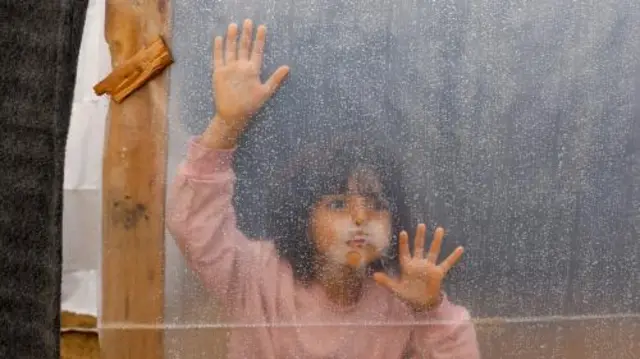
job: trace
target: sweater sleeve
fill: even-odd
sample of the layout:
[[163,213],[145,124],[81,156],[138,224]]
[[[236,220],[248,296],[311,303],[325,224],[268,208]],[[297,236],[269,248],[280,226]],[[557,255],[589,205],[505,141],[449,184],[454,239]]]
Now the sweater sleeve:
[[[274,288],[265,288],[291,281],[283,263],[279,260],[272,242],[261,240],[250,240],[237,228],[235,211],[232,202],[235,177],[231,164],[234,150],[212,150],[199,145],[197,137],[189,141],[186,158],[181,165],[175,178],[169,189],[166,221],[167,227],[185,258],[188,265],[198,276],[204,284],[222,303],[231,304],[239,310],[256,310],[263,307],[262,299],[266,291],[273,294]],[[269,313],[252,313],[265,318]]]
[[449,301],[445,294],[441,304],[433,310],[422,313],[416,313],[417,324],[414,330],[410,346],[410,357],[416,359],[420,358],[437,359],[479,359],[480,355],[474,326],[468,311],[463,307],[454,304]]

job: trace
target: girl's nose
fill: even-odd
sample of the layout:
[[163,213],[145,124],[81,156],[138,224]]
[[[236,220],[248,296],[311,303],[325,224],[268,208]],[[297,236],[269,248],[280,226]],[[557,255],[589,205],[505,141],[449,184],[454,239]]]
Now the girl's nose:
[[351,215],[353,220],[356,225],[361,225],[365,222],[367,218],[366,205],[364,199],[358,198],[351,201]]

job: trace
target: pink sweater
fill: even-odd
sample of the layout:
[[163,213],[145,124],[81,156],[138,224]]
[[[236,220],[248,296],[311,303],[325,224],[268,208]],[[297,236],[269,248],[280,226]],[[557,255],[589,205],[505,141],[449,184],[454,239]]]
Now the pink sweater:
[[445,298],[439,307],[430,312],[414,313],[404,303],[370,280],[366,283],[363,297],[355,306],[345,308],[332,305],[319,285],[305,286],[295,281],[289,263],[279,258],[271,241],[251,241],[237,228],[232,199],[235,177],[231,164],[234,151],[215,151],[198,146],[196,139],[191,139],[187,155],[170,189],[167,222],[168,227],[191,267],[224,307],[229,319],[226,323],[234,325],[229,338],[228,357],[234,359],[267,358],[287,359],[300,358],[398,359],[405,358],[454,359],[478,359],[479,355],[475,331],[467,310],[450,302]]

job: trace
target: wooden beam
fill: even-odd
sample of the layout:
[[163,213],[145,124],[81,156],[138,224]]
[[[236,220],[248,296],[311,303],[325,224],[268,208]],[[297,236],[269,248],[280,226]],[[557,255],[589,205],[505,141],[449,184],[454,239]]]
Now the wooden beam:
[[[111,100],[108,115],[103,163],[103,217],[101,339],[101,358],[106,359],[160,359],[164,357],[163,325],[165,293],[164,270],[165,253],[164,214],[166,163],[167,81],[166,72],[155,77],[131,94],[119,104]],[[110,51],[114,70],[161,36],[168,42],[170,37],[168,24],[170,11],[168,0],[106,0],[105,35]]]

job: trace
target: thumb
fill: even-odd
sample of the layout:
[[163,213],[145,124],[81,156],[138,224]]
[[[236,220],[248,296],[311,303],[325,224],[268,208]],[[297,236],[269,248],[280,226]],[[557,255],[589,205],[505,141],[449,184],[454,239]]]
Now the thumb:
[[289,66],[281,66],[269,77],[265,83],[266,88],[267,92],[267,98],[272,96],[277,90],[289,72]]
[[378,272],[374,273],[373,278],[375,282],[384,287],[385,287],[390,290],[394,293],[397,293],[398,288],[399,284],[394,280],[386,274],[381,272]]

